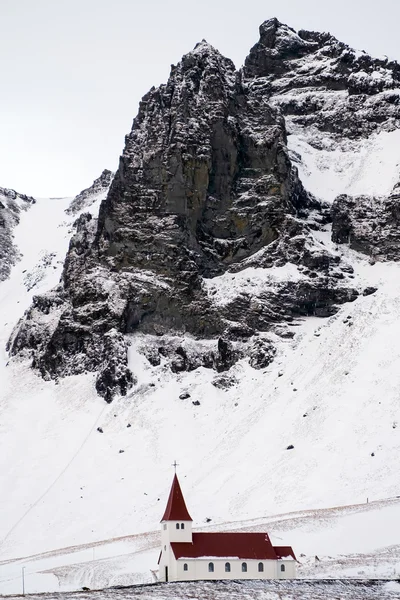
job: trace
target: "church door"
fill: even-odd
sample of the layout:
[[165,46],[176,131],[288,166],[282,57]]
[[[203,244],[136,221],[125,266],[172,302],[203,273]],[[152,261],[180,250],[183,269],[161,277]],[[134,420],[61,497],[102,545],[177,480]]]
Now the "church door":
[[165,581],[168,582],[168,566],[166,566],[165,569]]

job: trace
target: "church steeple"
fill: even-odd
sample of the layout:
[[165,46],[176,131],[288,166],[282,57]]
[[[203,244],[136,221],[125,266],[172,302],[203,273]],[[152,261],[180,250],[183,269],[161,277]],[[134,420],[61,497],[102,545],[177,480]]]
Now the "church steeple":
[[163,516],[161,521],[192,521],[187,509],[183,495],[181,489],[177,475],[175,473],[170,492],[166,508]]

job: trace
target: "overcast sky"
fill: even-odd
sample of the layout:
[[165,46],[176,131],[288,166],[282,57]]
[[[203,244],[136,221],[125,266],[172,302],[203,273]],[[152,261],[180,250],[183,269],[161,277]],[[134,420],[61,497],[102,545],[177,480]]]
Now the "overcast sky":
[[275,16],[294,28],[328,31],[355,48],[365,50],[374,55],[385,54],[400,60],[400,2],[396,0],[275,0],[93,0],[0,0],[0,186],[37,196],[59,196],[74,195],[87,186],[106,168],[115,169],[124,143],[124,135],[129,132],[140,99],[150,87],[167,81],[171,63],[175,63],[199,41],[204,38],[240,66],[252,45],[258,41],[258,27],[265,19]]

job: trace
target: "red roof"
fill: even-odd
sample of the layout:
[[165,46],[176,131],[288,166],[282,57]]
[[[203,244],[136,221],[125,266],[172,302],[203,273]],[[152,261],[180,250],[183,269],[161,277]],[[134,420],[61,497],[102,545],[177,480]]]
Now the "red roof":
[[163,516],[161,521],[192,521],[187,509],[180,486],[176,473],[175,475],[172,484],[166,508]]
[[274,549],[278,559],[285,559],[291,557],[295,560],[297,560],[293,550],[292,547],[288,546],[275,546]]
[[[280,547],[275,549],[272,545],[267,533],[230,533],[224,532],[222,533],[193,533],[193,543],[172,542],[171,546],[176,559],[182,558],[217,557],[215,558],[236,557],[240,559],[277,560],[289,555],[295,558],[293,551],[290,547],[286,548]],[[279,550],[281,557],[275,550]]]

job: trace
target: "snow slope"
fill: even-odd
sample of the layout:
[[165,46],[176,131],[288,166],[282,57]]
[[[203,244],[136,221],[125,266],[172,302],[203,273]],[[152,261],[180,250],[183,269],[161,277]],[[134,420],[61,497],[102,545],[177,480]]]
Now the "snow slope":
[[[203,526],[202,530],[268,531],[275,544],[293,543],[297,549],[299,564],[299,577],[303,579],[372,578],[397,579],[400,574],[400,546],[398,542],[400,531],[400,498],[387,501],[328,509],[305,511],[268,518],[237,522],[228,522],[219,526]],[[159,550],[159,531],[146,534],[128,536],[89,545],[76,546],[31,556],[15,561],[0,561],[0,594],[20,593],[22,584],[22,567],[24,567],[25,590],[30,593],[41,591],[70,591],[84,587],[96,589],[118,585],[133,585],[153,582]],[[392,528],[387,527],[388,520],[392,522]]]
[[[303,576],[337,574],[391,576],[399,571],[399,502],[368,505],[368,512],[322,513],[307,511],[394,498],[400,495],[397,459],[400,448],[400,264],[393,263],[369,264],[368,260],[343,246],[340,250],[354,267],[355,284],[378,287],[378,291],[344,306],[330,319],[307,318],[290,324],[294,339],[273,338],[279,352],[269,368],[256,372],[244,359],[231,368],[235,386],[225,390],[213,386],[214,372],[203,368],[174,375],[165,362],[153,368],[139,350],[146,340],[140,335],[131,336],[130,363],[139,383],[128,395],[108,405],[95,394],[93,374],[65,378],[58,382],[41,380],[30,370],[28,361],[9,361],[4,346],[15,324],[30,303],[33,295],[51,288],[58,283],[75,218],[65,212],[72,199],[40,199],[22,215],[14,239],[22,255],[0,290],[0,591],[15,592],[23,563],[35,591],[75,587],[151,581],[159,543],[156,532],[169,489],[172,463],[177,458],[181,481],[195,527],[204,527],[207,518],[215,528],[266,527],[276,539],[292,545],[299,556],[304,553]],[[326,136],[316,145],[293,129],[289,138],[305,186],[317,196],[330,201],[338,193],[387,193],[399,179],[399,135],[397,131],[375,134],[365,141],[338,147]],[[301,277],[296,267],[247,270],[204,282],[221,304],[241,290],[263,289],[282,276]],[[280,518],[280,526],[274,529],[272,516],[303,510],[303,516]],[[321,243],[336,251],[327,231],[315,233]],[[95,216],[102,195],[89,208]],[[322,564],[314,567],[313,556],[318,555]],[[191,395],[184,400],[178,398],[184,391]]]
[[305,129],[295,125],[287,119],[289,135],[288,144],[292,158],[298,167],[301,179],[307,190],[314,194],[317,198],[332,202],[338,194],[384,196],[390,194],[393,188],[400,180],[400,130],[382,131],[373,134],[369,137],[353,140],[322,134],[312,127]]
[[[255,371],[243,360],[232,369],[239,383],[226,391],[212,386],[213,372],[202,368],[189,373],[174,374],[163,364],[153,368],[138,350],[144,339],[133,335],[130,360],[140,381],[132,393],[108,406],[95,395],[91,374],[47,382],[36,377],[24,362],[7,364],[3,346],[16,319],[28,305],[33,293],[53,286],[58,280],[71,225],[64,212],[69,200],[40,200],[23,216],[15,234],[24,257],[13,270],[11,278],[0,285],[2,356],[1,368],[0,510],[1,561],[72,546],[155,531],[165,503],[171,479],[171,463],[177,458],[182,484],[195,527],[203,526],[207,517],[216,528],[227,522],[259,519],[260,526],[272,515],[298,510],[353,504],[400,495],[396,461],[400,445],[400,424],[398,398],[400,383],[400,265],[388,263],[372,265],[351,251],[345,251],[355,267],[356,277],[363,285],[378,285],[377,293],[344,306],[337,315],[326,320],[310,319],[293,323],[294,339],[279,342],[277,359],[265,371]],[[377,530],[383,530],[382,539],[374,532],[368,551],[397,541],[393,524],[397,514],[382,513]],[[34,288],[28,290],[24,279],[35,270],[45,254],[56,253]],[[303,530],[285,540],[301,553]],[[322,552],[312,538],[306,549],[309,556]],[[329,244],[329,232],[319,234],[322,242]],[[187,400],[178,399],[183,390],[192,394]],[[360,545],[347,547],[349,552],[359,552]]]

